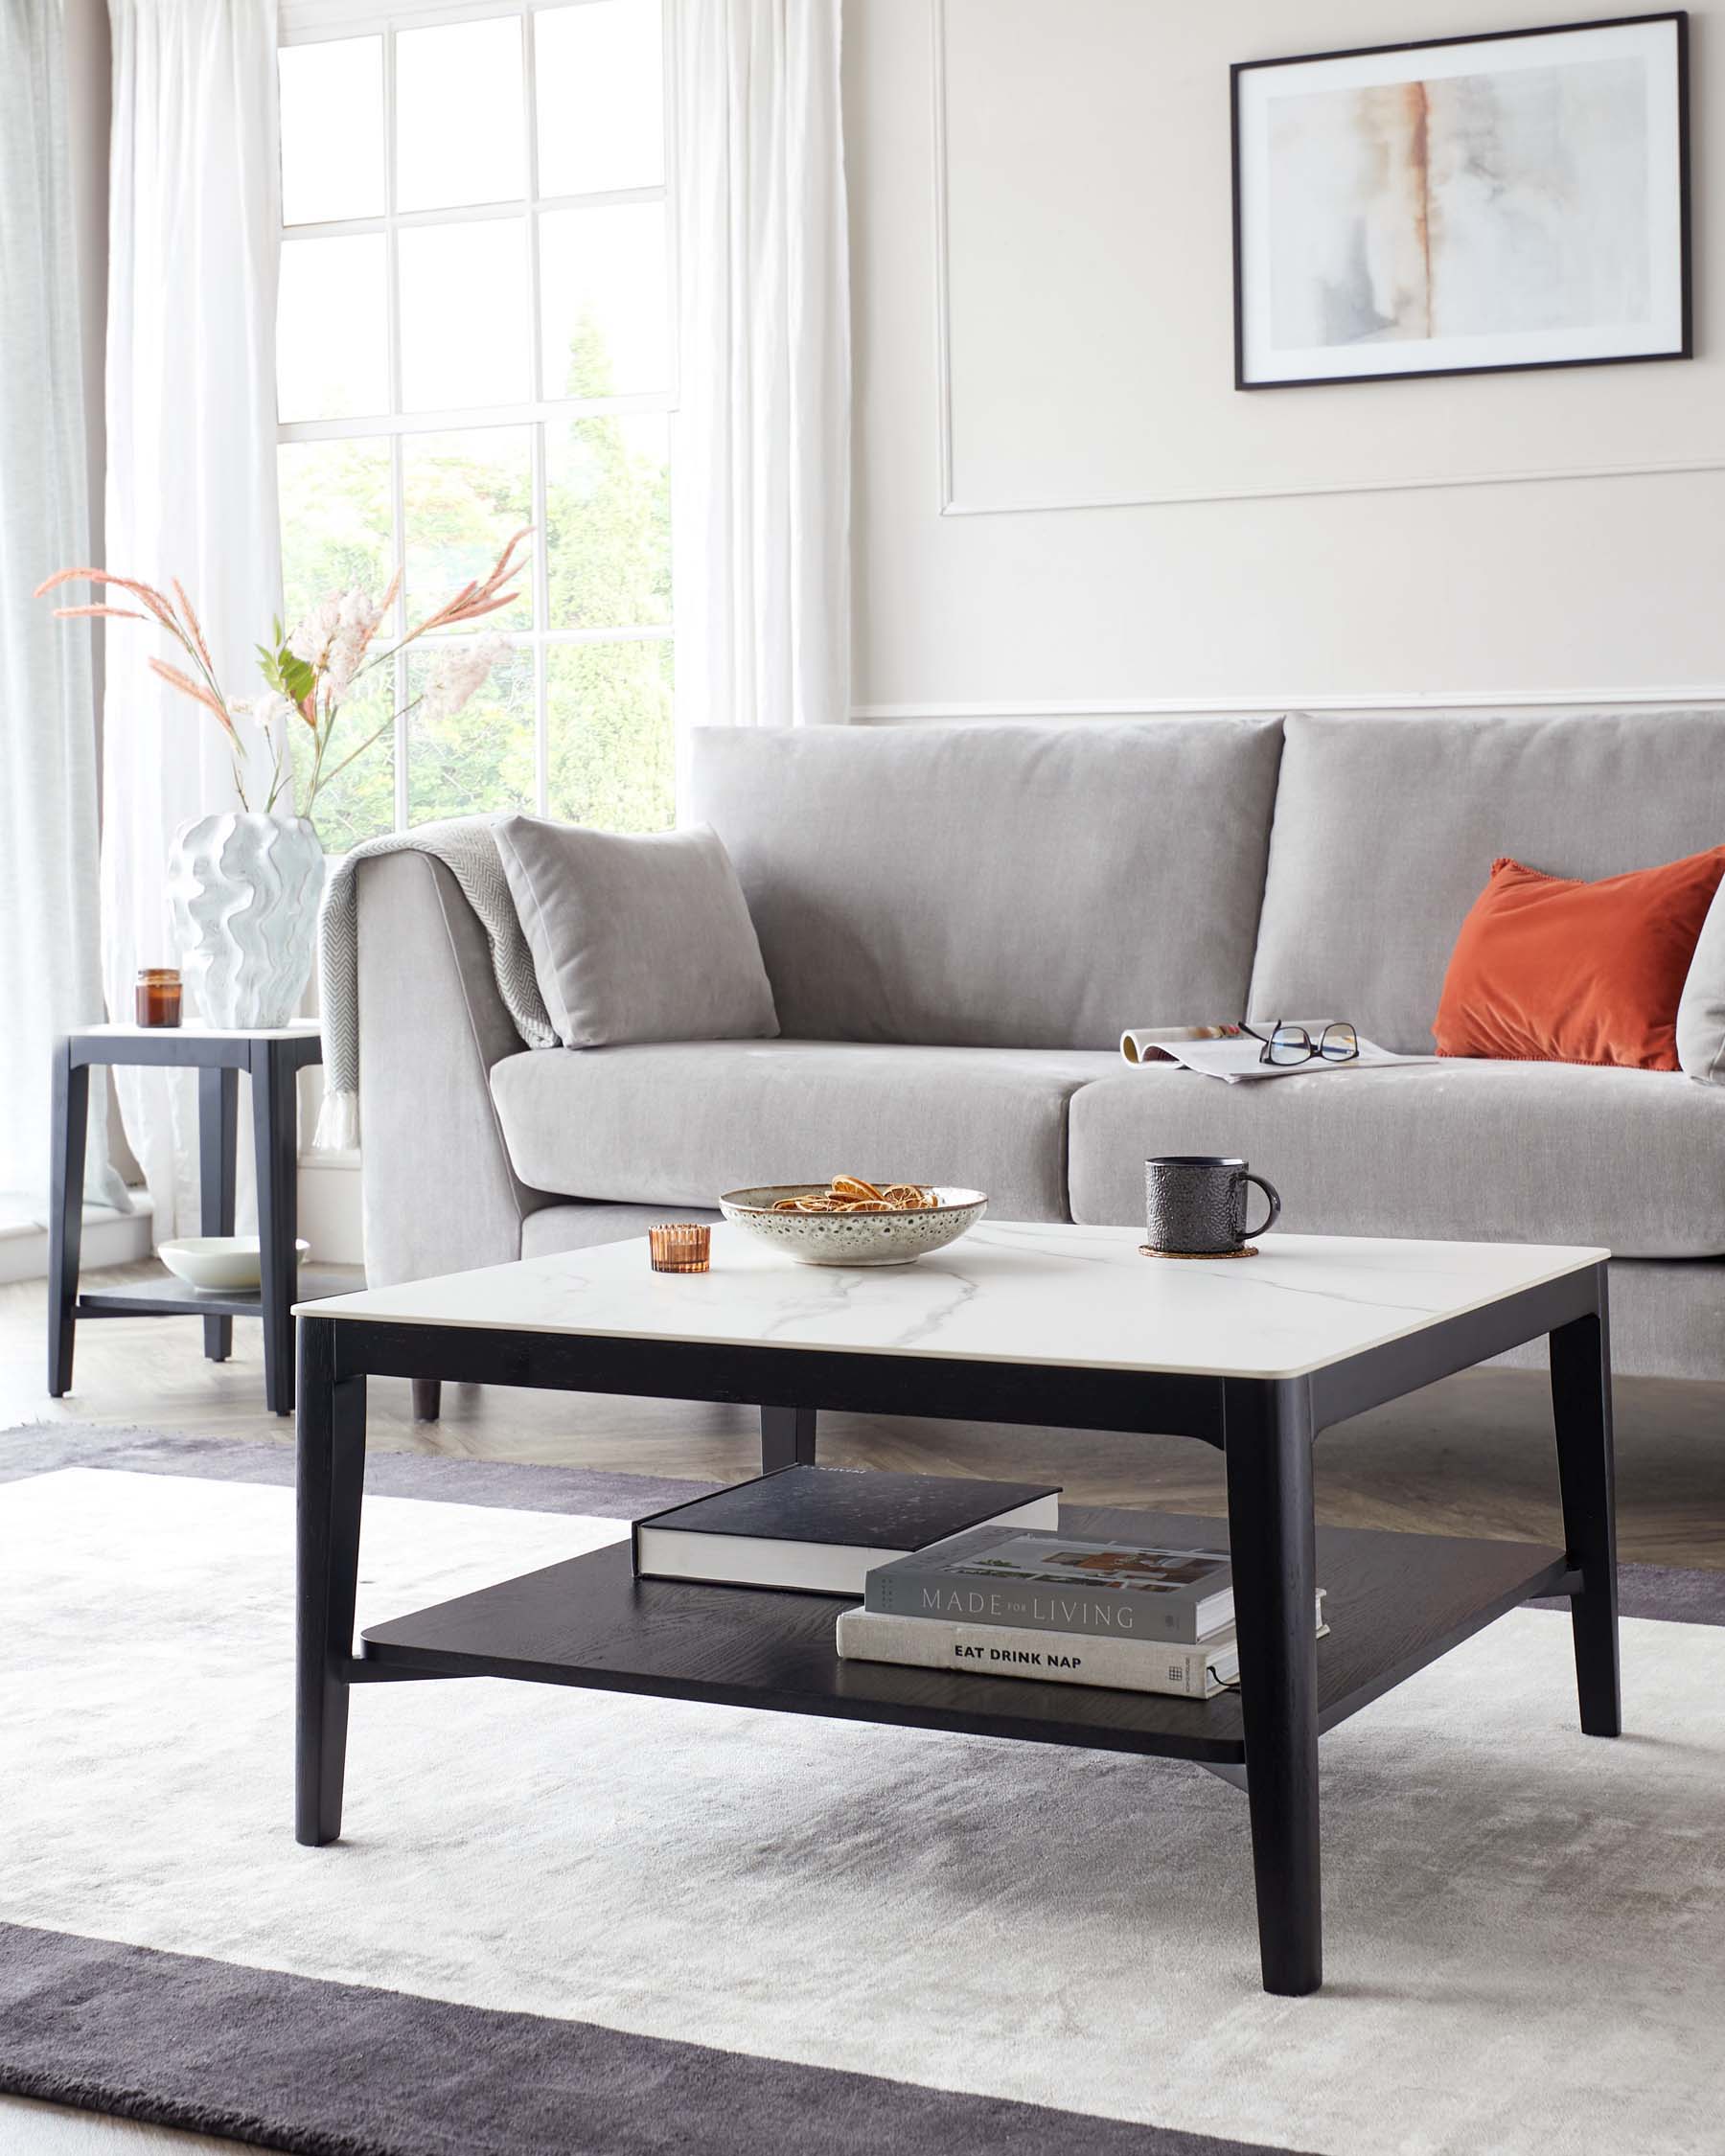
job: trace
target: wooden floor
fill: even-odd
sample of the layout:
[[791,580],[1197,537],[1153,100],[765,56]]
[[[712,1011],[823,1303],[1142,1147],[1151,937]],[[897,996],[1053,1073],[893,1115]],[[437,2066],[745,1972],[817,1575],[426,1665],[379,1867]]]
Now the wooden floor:
[[[1559,1542],[1547,1386],[1541,1374],[1484,1369],[1461,1375],[1326,1434],[1319,1446],[1319,1510],[1325,1524]],[[289,1444],[292,1425],[264,1411],[258,1328],[237,1322],[234,1359],[219,1366],[203,1362],[196,1319],[116,1319],[80,1326],[74,1394],[57,1403],[44,1394],[45,1291],[40,1282],[0,1286],[0,1431],[44,1419],[219,1434]],[[442,1421],[415,1425],[405,1382],[372,1380],[369,1440],[379,1447],[702,1479],[740,1479],[758,1464],[755,1420],[745,1411],[488,1388],[446,1388]],[[834,1415],[822,1420],[822,1456],[836,1463],[1058,1479],[1072,1501],[1199,1511],[1224,1510],[1220,1456],[1189,1441]],[[1617,1393],[1621,1550],[1624,1560],[1725,1569],[1725,1386],[1620,1379]],[[230,2145],[0,2097],[0,2156],[217,2156]],[[91,1283],[155,1276],[156,1267],[137,1266],[86,1276]]]
[[[1318,1449],[1320,1516],[1326,1524],[1548,1541],[1560,1540],[1546,1381],[1539,1373],[1490,1369],[1466,1373],[1325,1434]],[[80,1325],[74,1393],[58,1403],[44,1396],[44,1293],[41,1282],[0,1287],[0,1429],[47,1418],[229,1434],[288,1443],[292,1426],[264,1411],[259,1329],[238,1320],[233,1360],[222,1365],[202,1361],[197,1319],[117,1318]],[[414,1425],[405,1382],[371,1381],[370,1442],[380,1447],[694,1478],[739,1479],[758,1465],[754,1418],[741,1410],[491,1388],[446,1387],[441,1422]],[[1072,1502],[1223,1510],[1221,1456],[1195,1442],[836,1414],[822,1419],[822,1456],[837,1463],[1059,1479]],[[1617,1387],[1621,1551],[1625,1560],[1725,1569],[1725,1386],[1623,1378]],[[117,1282],[156,1273],[144,1265],[86,1278]]]

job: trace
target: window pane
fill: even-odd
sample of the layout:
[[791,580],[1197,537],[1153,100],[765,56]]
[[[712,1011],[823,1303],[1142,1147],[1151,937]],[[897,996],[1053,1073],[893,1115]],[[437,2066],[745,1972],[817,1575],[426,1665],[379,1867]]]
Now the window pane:
[[278,452],[286,624],[291,629],[319,600],[356,585],[380,594],[392,566],[389,444],[373,439],[283,444]]
[[382,40],[377,36],[283,47],[279,55],[284,220],[288,224],[377,216],[383,214]]
[[330,239],[289,240],[282,249],[278,308],[277,390],[279,418],[284,422],[363,416],[386,411],[389,407],[384,241],[380,234]]
[[[392,563],[389,446],[385,440],[284,444],[278,451],[286,627],[290,631],[322,598],[357,586],[380,595]],[[315,821],[327,849],[338,852],[394,826],[394,744],[387,734],[323,788],[314,807]],[[326,762],[332,769],[392,717],[393,667],[361,678],[360,690],[342,706]],[[290,728],[297,791],[303,802],[310,765],[310,735],[297,723]]]
[[540,220],[540,274],[544,337],[543,378],[545,397],[595,397],[662,390],[669,386],[663,205],[651,203],[545,213]]
[[652,186],[663,181],[663,99],[658,0],[594,0],[590,3],[540,13],[535,20],[540,193],[548,196]]
[[[486,575],[510,537],[533,521],[529,432],[524,427],[403,437],[402,448],[406,539],[406,592],[409,619],[416,622],[446,603],[465,584]],[[516,605],[483,619],[487,631],[532,625],[532,569],[519,582],[521,597]]]
[[533,654],[530,648],[512,649],[498,663],[466,707],[449,716],[436,708],[435,689],[438,671],[451,663],[451,654],[475,639],[463,637],[442,646],[409,647],[409,698],[422,700],[408,717],[408,792],[410,823],[506,809],[533,810],[536,799]]
[[549,425],[546,430],[546,536],[550,625],[557,628],[630,628],[670,622],[670,485],[667,421],[659,415],[608,415]]
[[618,831],[668,830],[674,821],[674,757],[672,724],[672,645],[669,638],[628,642],[551,646],[548,650],[549,814],[557,817]]
[[507,17],[401,33],[396,42],[398,208],[407,211],[473,204],[523,197],[526,191],[520,22]]
[[[395,825],[395,756],[393,735],[393,667],[385,667],[364,679],[361,686],[340,706],[325,760],[326,769],[336,774],[321,786],[312,808],[313,820],[327,852],[344,852],[364,839],[392,831]],[[303,805],[307,797],[312,741],[308,728],[295,724],[291,737],[297,801]],[[355,750],[363,751],[339,768]]]
[[523,401],[528,393],[524,225],[517,219],[403,229],[399,233],[403,406],[406,410],[436,410]]

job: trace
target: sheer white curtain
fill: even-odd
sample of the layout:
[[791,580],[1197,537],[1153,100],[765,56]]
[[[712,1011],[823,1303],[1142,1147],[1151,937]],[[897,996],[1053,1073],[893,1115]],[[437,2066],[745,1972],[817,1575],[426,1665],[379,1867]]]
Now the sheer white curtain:
[[[111,0],[114,105],[110,191],[106,536],[107,565],[156,584],[177,576],[197,605],[220,678],[230,698],[257,694],[254,647],[282,605],[275,457],[274,334],[280,216],[275,0]],[[144,628],[118,624],[109,637],[104,738],[104,969],[110,1003],[125,1009],[139,966],[175,962],[166,890],[166,859],[175,828],[189,817],[236,806],[228,763],[215,722],[147,672],[147,653],[169,648]],[[117,1074],[128,1137],[153,1197],[157,1239],[196,1225],[196,1095],[188,1073],[128,1071]]]
[[[55,569],[87,560],[86,460],[77,300],[77,259],[66,117],[63,25],[58,0],[0,0],[0,313],[6,356],[0,369],[0,1201],[45,1218],[49,1140],[49,1074],[53,1037],[103,1018],[98,951],[96,737],[89,625],[54,620],[50,602],[32,599],[33,587]],[[106,1162],[104,1094],[95,1086],[85,1188],[91,1198],[126,1208],[130,1204]]]
[[840,82],[840,0],[668,0],[667,30],[674,119],[679,405],[673,460],[678,725],[829,723],[848,719],[850,373],[847,247]]

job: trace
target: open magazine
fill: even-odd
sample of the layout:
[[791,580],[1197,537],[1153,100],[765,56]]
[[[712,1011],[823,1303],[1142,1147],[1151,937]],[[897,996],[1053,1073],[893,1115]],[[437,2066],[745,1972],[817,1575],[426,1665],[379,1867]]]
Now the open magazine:
[[[1285,1077],[1300,1072],[1338,1071],[1360,1067],[1423,1064],[1437,1061],[1436,1056],[1397,1054],[1358,1036],[1359,1054],[1343,1063],[1315,1058],[1293,1065],[1271,1065],[1261,1060],[1263,1043],[1236,1023],[1201,1026],[1132,1028],[1121,1034],[1121,1054],[1131,1064],[1169,1062],[1230,1082]],[[1314,1041],[1322,1037],[1324,1026],[1338,1021],[1281,1021],[1304,1025]]]

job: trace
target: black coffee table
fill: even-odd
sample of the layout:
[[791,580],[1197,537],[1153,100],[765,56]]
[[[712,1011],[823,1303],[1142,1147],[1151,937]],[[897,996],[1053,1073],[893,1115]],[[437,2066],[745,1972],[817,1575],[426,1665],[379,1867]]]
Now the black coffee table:
[[[1621,1731],[1605,1255],[1600,1250],[1274,1236],[1252,1262],[1163,1266],[1138,1256],[1135,1230],[986,1222],[956,1246],[908,1268],[843,1273],[794,1267],[735,1228],[715,1228],[713,1272],[701,1277],[652,1274],[643,1240],[300,1306],[297,1836],[323,1845],[340,1834],[348,1703],[356,1683],[491,1676],[1189,1759],[1244,1787],[1250,1803],[1263,1979],[1272,1993],[1307,1994],[1322,1983],[1318,1736],[1498,1617],[1535,1596],[1571,1597],[1582,1730],[1605,1737]],[[1226,1453],[1228,1520],[1074,1507],[1062,1516],[1075,1531],[1178,1542],[1229,1540],[1234,1566],[1240,1689],[1208,1702],[840,1661],[834,1597],[633,1579],[626,1542],[376,1626],[354,1647],[368,1374],[760,1405],[764,1466],[814,1458],[818,1408],[1187,1435]],[[1549,1335],[1565,1547],[1314,1528],[1312,1442],[1326,1427],[1541,1335]],[[1328,1638],[1313,1640],[1316,1586],[1327,1589]]]

